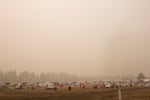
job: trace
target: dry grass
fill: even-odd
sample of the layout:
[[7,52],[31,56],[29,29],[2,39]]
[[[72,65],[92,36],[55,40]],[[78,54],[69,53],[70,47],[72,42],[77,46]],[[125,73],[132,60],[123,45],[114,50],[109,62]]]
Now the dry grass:
[[[0,100],[118,100],[117,95],[117,89],[96,89],[98,90],[92,89],[91,88],[85,89],[73,88],[73,90],[69,92],[67,89],[58,89],[57,91],[41,90],[10,90],[0,91]],[[123,100],[150,100],[150,88],[125,88],[120,90],[122,90],[122,92]]]

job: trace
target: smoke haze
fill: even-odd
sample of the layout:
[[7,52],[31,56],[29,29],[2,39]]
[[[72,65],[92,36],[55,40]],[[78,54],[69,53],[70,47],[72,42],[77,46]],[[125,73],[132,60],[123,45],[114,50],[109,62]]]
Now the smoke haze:
[[43,72],[57,72],[55,73],[64,72],[83,76],[98,75],[109,75],[132,74],[136,74],[142,72],[150,75],[148,69],[150,65],[150,44],[150,1],[148,0],[73,0],[75,1],[69,0],[1,0],[0,3],[0,69],[5,71],[8,70],[13,70],[22,71],[26,70],[31,71],[38,73]]

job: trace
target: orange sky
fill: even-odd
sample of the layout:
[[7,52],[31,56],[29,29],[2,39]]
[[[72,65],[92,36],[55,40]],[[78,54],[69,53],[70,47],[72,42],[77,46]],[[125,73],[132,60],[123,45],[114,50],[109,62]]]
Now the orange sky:
[[150,44],[150,1],[148,0],[72,0],[74,1],[68,0],[1,0],[0,3],[0,69],[4,70],[17,69],[17,71],[27,70],[31,71],[40,72],[67,72],[79,75],[117,75],[121,73],[124,74],[135,74],[141,72],[149,73],[147,69],[149,68],[150,62],[149,63],[150,55],[149,51],[150,49],[149,42]]

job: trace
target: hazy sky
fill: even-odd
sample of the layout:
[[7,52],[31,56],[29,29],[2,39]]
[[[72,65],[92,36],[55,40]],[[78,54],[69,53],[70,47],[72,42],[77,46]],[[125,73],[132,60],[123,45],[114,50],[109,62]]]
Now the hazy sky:
[[108,75],[129,74],[135,74],[141,72],[148,74],[150,65],[150,6],[150,0],[0,0],[0,69],[3,70],[17,69],[17,71],[27,70],[37,72],[66,72],[79,75]]

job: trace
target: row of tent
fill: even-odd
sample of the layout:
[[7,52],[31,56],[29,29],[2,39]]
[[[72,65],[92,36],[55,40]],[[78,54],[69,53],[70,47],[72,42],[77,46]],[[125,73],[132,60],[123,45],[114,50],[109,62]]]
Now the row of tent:
[[69,86],[74,87],[86,88],[87,87],[92,87],[96,89],[99,88],[110,88],[125,87],[150,87],[150,80],[148,79],[142,79],[144,80],[128,81],[95,81],[89,82],[85,81],[79,82],[32,82],[34,83],[26,82],[12,83],[6,82],[8,83],[0,83],[0,90],[11,89],[38,89],[38,88],[40,89],[55,90],[59,88],[65,88]]

